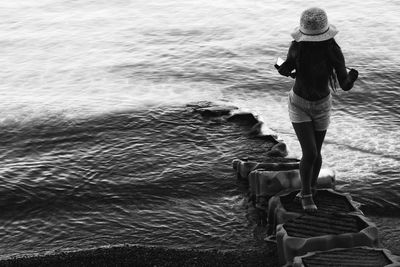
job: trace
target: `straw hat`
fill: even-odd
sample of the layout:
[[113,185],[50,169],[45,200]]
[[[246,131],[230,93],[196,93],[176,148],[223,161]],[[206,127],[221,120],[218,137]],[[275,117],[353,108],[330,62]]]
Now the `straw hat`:
[[315,42],[324,41],[334,37],[338,32],[335,26],[328,23],[327,13],[322,9],[314,7],[306,10],[302,13],[300,21],[300,26],[295,28],[294,32],[290,33],[296,42],[304,41],[309,42],[313,41]]

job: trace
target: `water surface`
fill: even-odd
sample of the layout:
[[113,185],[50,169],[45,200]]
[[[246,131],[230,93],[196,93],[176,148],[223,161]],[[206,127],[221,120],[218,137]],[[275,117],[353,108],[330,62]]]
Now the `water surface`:
[[[58,249],[76,249],[123,243],[166,246],[227,249],[237,247],[250,248],[257,244],[252,234],[255,224],[246,217],[245,193],[239,189],[232,174],[230,161],[241,153],[261,146],[241,137],[242,131],[223,124],[210,126],[185,109],[186,103],[205,100],[234,105],[259,115],[268,130],[272,130],[289,145],[290,156],[301,157],[301,152],[288,118],[286,108],[287,94],[294,81],[278,75],[273,66],[276,56],[284,57],[291,40],[289,34],[298,23],[300,13],[305,7],[303,1],[268,1],[250,0],[108,1],[30,1],[20,0],[0,3],[0,61],[1,65],[0,110],[1,142],[0,189],[2,213],[0,223],[2,229],[0,251],[2,255],[37,252]],[[397,227],[400,208],[400,147],[399,143],[400,105],[398,87],[400,9],[398,1],[363,1],[352,0],[323,3],[331,22],[340,30],[336,39],[341,46],[348,66],[359,69],[360,77],[351,92],[338,91],[334,96],[334,112],[323,150],[324,166],[336,170],[339,189],[351,193],[383,231],[383,243],[399,255],[400,231]],[[320,1],[308,1],[309,6],[321,5]]]

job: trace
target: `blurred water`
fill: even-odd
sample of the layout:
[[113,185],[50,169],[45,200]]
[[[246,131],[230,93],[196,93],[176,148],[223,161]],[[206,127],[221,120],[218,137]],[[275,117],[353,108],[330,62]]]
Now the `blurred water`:
[[[290,32],[297,24],[305,1],[221,0],[217,1],[197,0],[74,1],[20,0],[0,3],[0,65],[0,106],[2,134],[0,190],[6,212],[0,216],[1,227],[5,229],[2,239],[1,254],[32,252],[54,248],[78,248],[119,243],[128,243],[227,248],[252,243],[251,225],[245,218],[242,195],[231,178],[229,162],[236,154],[227,151],[214,139],[205,159],[197,149],[199,165],[189,173],[198,175],[202,179],[187,182],[187,177],[176,177],[169,185],[178,189],[173,196],[175,207],[163,210],[172,197],[161,192],[172,189],[161,186],[169,173],[184,173],[194,165],[179,162],[178,157],[167,166],[158,166],[165,171],[154,176],[152,170],[155,158],[146,156],[159,153],[152,145],[154,132],[142,129],[141,119],[149,117],[139,112],[158,114],[160,106],[174,114],[172,106],[180,106],[192,101],[207,100],[236,105],[257,114],[288,144],[291,156],[300,156],[300,149],[288,119],[286,108],[286,96],[294,81],[278,75],[273,66],[276,56],[284,57],[290,42]],[[351,92],[338,92],[334,97],[334,112],[323,150],[324,166],[336,170],[339,189],[350,192],[365,209],[379,217],[399,214],[400,191],[399,98],[398,66],[400,62],[399,34],[399,3],[395,1],[365,1],[352,0],[326,2],[308,1],[306,6],[320,6],[326,9],[330,20],[340,31],[336,38],[344,53],[348,66],[359,69],[360,78]],[[209,182],[219,178],[223,193],[210,196],[193,197],[189,192]],[[218,171],[217,177],[209,177],[211,171],[202,174],[200,170],[207,167],[213,149],[219,151],[227,164]],[[211,137],[202,125],[199,134],[177,150],[182,158],[191,153],[196,140]],[[141,161],[143,177],[131,178],[133,169],[128,167],[133,161]],[[193,131],[197,122],[174,125],[186,133]],[[162,135],[162,140],[171,144],[168,148],[175,151],[174,140],[176,134]],[[146,154],[143,155],[144,137],[148,137]],[[171,158],[170,152],[164,151],[160,155]],[[164,217],[174,218],[163,224]],[[148,127],[157,129],[157,122]],[[115,114],[127,114],[116,119]]]

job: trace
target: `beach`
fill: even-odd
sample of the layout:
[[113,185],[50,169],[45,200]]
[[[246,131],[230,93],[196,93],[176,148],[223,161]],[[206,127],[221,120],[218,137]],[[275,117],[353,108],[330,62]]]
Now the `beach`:
[[0,266],[272,266],[278,266],[278,263],[275,244],[260,246],[257,250],[243,251],[224,251],[210,250],[206,251],[192,250],[179,250],[151,247],[126,246],[110,248],[99,248],[94,250],[73,252],[34,257],[28,257],[12,259],[0,262]]

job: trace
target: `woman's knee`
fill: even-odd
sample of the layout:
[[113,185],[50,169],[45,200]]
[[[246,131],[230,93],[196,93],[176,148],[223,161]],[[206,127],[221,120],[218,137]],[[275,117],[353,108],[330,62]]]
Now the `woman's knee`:
[[308,163],[312,164],[318,160],[322,160],[321,154],[319,153],[318,153],[317,149],[310,149],[308,150],[303,152],[302,160]]

